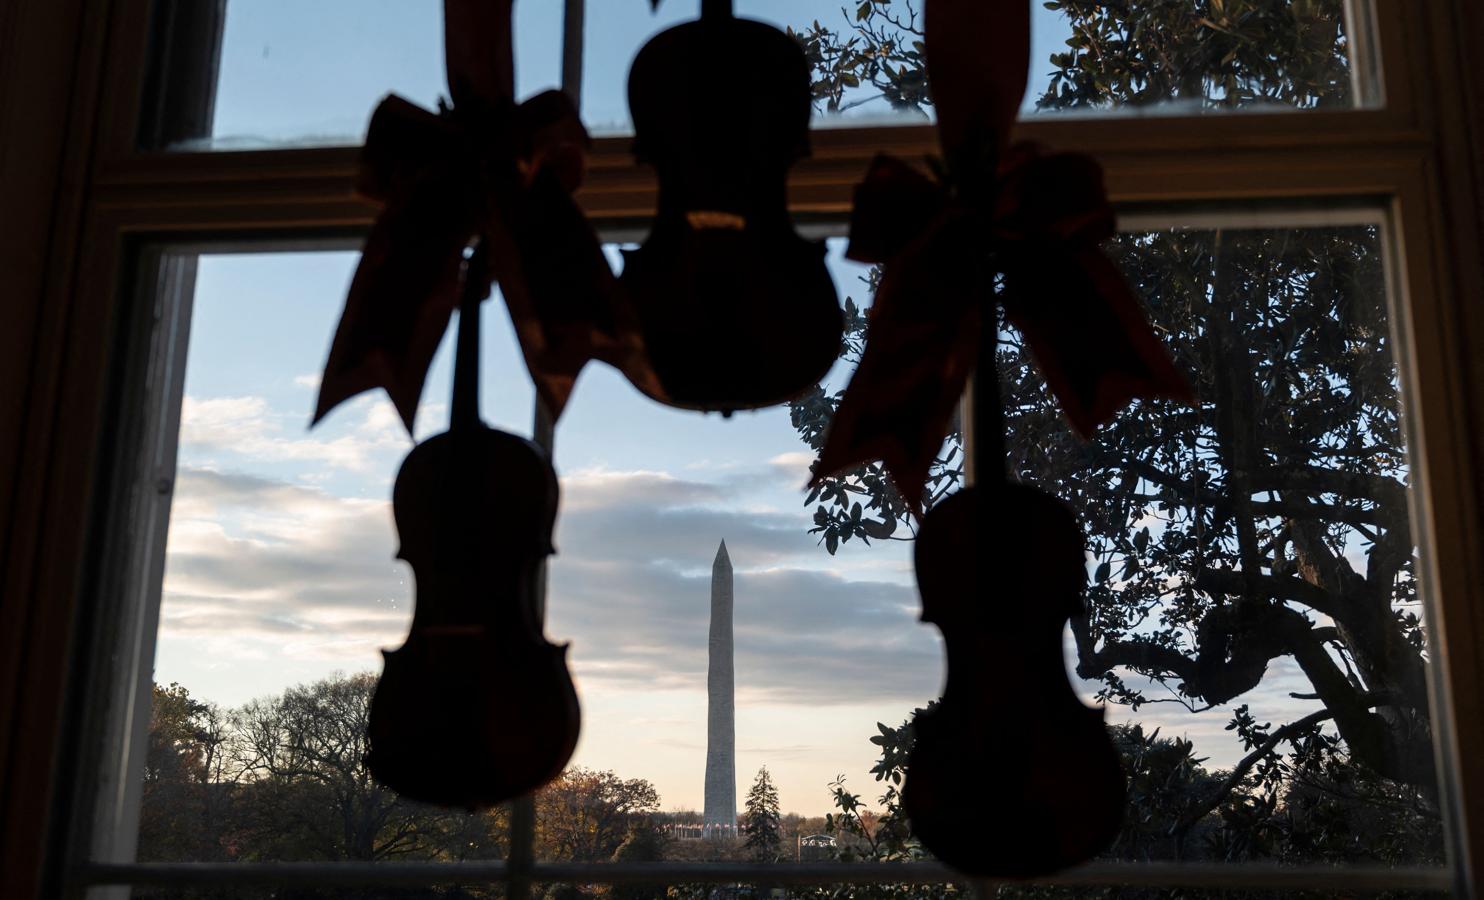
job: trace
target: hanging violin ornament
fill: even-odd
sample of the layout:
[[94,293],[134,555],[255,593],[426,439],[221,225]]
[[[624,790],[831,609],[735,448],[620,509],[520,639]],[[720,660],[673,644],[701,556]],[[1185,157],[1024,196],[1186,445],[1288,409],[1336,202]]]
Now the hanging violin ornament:
[[865,350],[831,422],[813,480],[880,459],[913,516],[921,516],[925,483],[971,373],[977,373],[973,422],[976,483],[934,506],[921,521],[915,555],[925,621],[941,628],[949,672],[941,701],[918,717],[902,800],[913,832],[935,856],[974,876],[1025,877],[1053,872],[1096,856],[1117,834],[1124,804],[1124,776],[1099,711],[1081,704],[1067,679],[1061,638],[1068,617],[1081,614],[1086,569],[1080,532],[1071,511],[1052,496],[1008,480],[994,364],[1001,310],[1021,335],[1073,431],[1085,439],[1134,399],[1192,401],[1192,393],[1141,311],[1137,297],[1098,245],[1113,236],[1115,221],[1096,160],[1009,140],[1029,69],[1030,9],[1025,0],[923,0],[925,59],[942,155],[935,178],[900,160],[879,156],[855,192],[848,257],[882,266]]
[[465,266],[460,308],[450,429],[417,445],[403,463],[393,487],[394,515],[401,542],[399,556],[411,565],[418,591],[410,634],[400,648],[385,653],[385,667],[369,708],[367,766],[376,779],[411,800],[471,809],[489,807],[537,789],[560,773],[575,749],[579,728],[579,704],[565,660],[566,648],[546,641],[542,625],[540,572],[545,558],[553,552],[551,541],[558,500],[558,482],[545,452],[531,441],[483,425],[478,414],[479,308],[490,283],[482,245]]
[[641,248],[627,252],[621,280],[637,317],[658,391],[638,386],[672,406],[725,412],[774,405],[801,393],[824,376],[838,355],[844,319],[825,263],[823,243],[802,239],[794,230],[786,207],[786,182],[789,166],[809,153],[810,75],[804,52],[797,42],[768,24],[734,17],[730,0],[703,0],[701,18],[664,31],[643,47],[632,65],[628,88],[638,160],[656,167],[659,185],[658,207],[651,233]]
[[1095,856],[1117,836],[1125,803],[1125,782],[1119,758],[1106,729],[1102,710],[1085,706],[1071,689],[1063,657],[1063,634],[1067,619],[1083,613],[1084,553],[1081,532],[1069,507],[1045,492],[1006,480],[998,395],[994,375],[994,318],[990,316],[975,386],[974,434],[976,482],[935,506],[924,518],[915,545],[915,565],[922,602],[922,620],[941,629],[947,654],[947,680],[940,701],[916,717],[902,802],[914,834],[939,858],[968,874],[1019,877],[1046,875]]

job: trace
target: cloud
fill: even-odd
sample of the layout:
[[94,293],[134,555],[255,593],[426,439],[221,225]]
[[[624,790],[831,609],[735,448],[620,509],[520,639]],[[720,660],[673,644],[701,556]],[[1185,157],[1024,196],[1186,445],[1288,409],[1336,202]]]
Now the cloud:
[[394,559],[396,545],[387,502],[336,497],[320,489],[242,474],[187,467],[179,471],[171,519],[161,623],[162,633],[204,641],[225,658],[259,659],[274,655],[362,660],[361,667],[374,664],[376,647],[398,644],[407,626],[411,598],[406,567]]
[[[837,561],[816,549],[803,516],[745,509],[735,480],[708,482],[663,472],[590,469],[563,479],[565,498],[557,536],[561,553],[550,561],[547,632],[556,642],[571,642],[570,659],[581,689],[588,693],[704,692],[707,672],[712,561],[718,541],[725,537],[734,567],[735,674],[739,706],[815,708],[883,703],[909,709],[937,696],[943,675],[942,647],[936,630],[917,621],[919,601],[911,582],[889,566],[825,568]],[[376,669],[378,648],[398,646],[406,632],[413,603],[412,570],[395,559],[397,541],[387,501],[337,497],[318,487],[189,466],[181,472],[172,520],[162,633],[208,646],[215,658],[319,660],[328,668]],[[1136,720],[1225,745],[1226,707],[1196,717],[1174,706],[1154,704],[1136,712],[1110,708],[1110,721]],[[1256,713],[1284,722],[1298,706],[1287,692],[1309,690],[1306,679],[1289,660],[1278,660],[1259,689],[1244,696]],[[902,544],[864,552],[882,558],[904,556]]]
[[791,484],[803,485],[807,483],[811,474],[810,470],[815,458],[814,453],[802,451],[795,451],[776,455],[768,460],[769,466],[773,468],[776,474],[781,474],[788,478]]
[[[705,689],[711,567],[717,544],[724,536],[736,569],[735,642],[739,703],[836,704],[891,698],[920,703],[936,692],[942,664],[933,631],[916,623],[916,593],[908,583],[857,579],[811,567],[829,562],[805,532],[805,517],[735,508],[740,496],[730,483],[709,483],[652,471],[586,470],[566,478],[558,542],[563,551],[549,566],[548,632],[558,641],[572,640],[572,665],[582,683],[607,690]],[[400,644],[413,602],[412,570],[394,559],[397,543],[388,502],[335,496],[316,486],[189,466],[180,471],[171,528],[162,629],[169,635],[213,641],[214,652],[254,659],[269,651],[305,658],[318,654],[344,668],[376,668],[376,648]]]
[[[836,704],[892,700],[921,704],[936,694],[941,676],[941,656],[933,631],[916,623],[916,591],[899,583],[852,581],[833,573],[788,568],[738,572],[734,576],[735,674],[739,703]],[[663,565],[583,560],[552,566],[547,630],[557,639],[572,640],[571,658],[578,675],[612,688],[637,690],[704,689],[708,659],[710,573],[685,574]]]
[[642,470],[632,471],[616,471],[603,468],[588,468],[565,474],[561,477],[563,512],[606,507],[631,507],[640,503],[673,507],[683,507],[715,503],[726,500],[733,492],[721,485],[678,478],[666,472]]
[[[341,433],[333,437],[307,436],[285,437],[284,415],[273,413],[265,397],[248,395],[233,397],[184,397],[180,437],[183,458],[214,458],[221,456],[255,462],[294,462],[317,463],[362,473],[385,468],[387,460],[411,447],[391,406],[382,396],[368,395],[350,402],[346,409],[346,415],[360,414],[360,420],[346,419],[340,425]],[[308,412],[292,417],[299,429],[307,426]]]

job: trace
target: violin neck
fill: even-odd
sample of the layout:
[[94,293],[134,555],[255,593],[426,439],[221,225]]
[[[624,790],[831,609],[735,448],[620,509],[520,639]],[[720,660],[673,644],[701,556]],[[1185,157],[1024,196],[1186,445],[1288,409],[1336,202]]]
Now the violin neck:
[[702,0],[701,9],[701,19],[706,20],[714,20],[729,19],[733,17],[733,0]]
[[482,257],[483,251],[480,247],[466,264],[459,313],[450,430],[463,430],[480,424],[479,399],[480,307],[488,289]]
[[981,322],[981,335],[979,355],[973,377],[972,406],[970,413],[972,420],[974,479],[977,484],[991,485],[1003,482],[1006,477],[1006,455],[1003,412],[996,360],[998,340],[998,319],[994,303],[985,303]]

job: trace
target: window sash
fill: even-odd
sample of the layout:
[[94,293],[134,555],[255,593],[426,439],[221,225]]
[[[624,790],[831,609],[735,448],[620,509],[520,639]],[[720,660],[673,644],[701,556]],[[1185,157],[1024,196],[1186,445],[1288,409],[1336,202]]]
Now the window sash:
[[[75,886],[256,884],[337,885],[482,882],[591,883],[764,881],[777,885],[846,882],[867,884],[955,882],[987,888],[1000,882],[962,881],[940,863],[737,866],[728,864],[580,865],[535,863],[529,854],[534,820],[513,815],[511,860],[495,862],[406,864],[317,863],[133,864],[129,825],[136,817],[138,771],[125,759],[104,759],[104,787],[112,787],[94,820],[108,823],[103,833],[95,833],[88,860],[71,872]],[[1270,867],[1248,864],[1216,865],[1094,863],[1053,877],[1025,882],[1044,885],[1232,888],[1233,884],[1254,889],[1368,889],[1421,890],[1446,889],[1455,874],[1446,867]],[[1370,205],[1348,208],[1326,204],[1323,208],[1258,208],[1235,214],[1225,208],[1203,213],[1185,207],[1141,209],[1123,217],[1124,230],[1153,230],[1174,227],[1320,227],[1366,223],[1382,228],[1384,246],[1392,236],[1386,214]],[[353,239],[322,241],[228,241],[174,246],[146,253],[161,262],[162,276],[141,282],[151,300],[162,287],[166,289],[152,315],[163,324],[188,320],[191,297],[188,263],[201,252],[343,249],[357,245]],[[137,471],[148,485],[158,480],[157,468],[174,462],[175,417],[181,401],[181,384],[161,379],[143,410],[166,410],[149,442],[164,449]],[[152,367],[178,372],[184,368],[185,342],[156,340]],[[152,623],[160,601],[157,581],[141,584],[122,616],[142,607]],[[133,696],[132,722],[148,721],[148,680]],[[130,561],[136,567],[158,562],[146,543]],[[113,698],[114,722],[129,720],[117,710],[131,706],[126,699]],[[133,671],[148,671],[146,653],[139,655]],[[1398,350],[1397,366],[1404,370],[1404,350]],[[844,223],[836,218],[832,232],[841,233]],[[127,733],[114,724],[114,735]]]

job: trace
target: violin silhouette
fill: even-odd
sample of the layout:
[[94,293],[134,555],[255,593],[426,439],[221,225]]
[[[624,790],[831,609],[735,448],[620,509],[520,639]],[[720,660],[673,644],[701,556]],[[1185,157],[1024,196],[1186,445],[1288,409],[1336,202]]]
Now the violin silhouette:
[[544,451],[530,441],[483,425],[478,414],[479,305],[489,292],[482,251],[467,263],[459,321],[450,430],[418,444],[403,462],[393,490],[394,515],[402,546],[398,555],[412,566],[418,588],[413,623],[403,646],[384,653],[385,667],[369,708],[367,766],[376,779],[407,798],[451,807],[484,808],[528,793],[558,776],[575,749],[580,723],[578,701],[565,659],[567,648],[547,642],[542,629],[541,565],[549,554],[558,500],[558,481]]
[[[1120,761],[1103,722],[1103,710],[1086,707],[1071,689],[1063,657],[1063,633],[1068,617],[1081,614],[1085,564],[1082,535],[1071,509],[1046,492],[1005,481],[998,389],[981,372],[975,394],[976,469],[982,480],[937,504],[924,519],[916,540],[915,565],[923,606],[922,619],[941,630],[947,654],[947,680],[940,702],[917,715],[902,802],[913,832],[933,854],[958,869],[974,875],[1020,877],[1048,874],[1097,855],[1117,836],[1125,804],[1125,783]],[[979,365],[994,366],[992,330]]]
[[825,264],[823,243],[803,240],[794,230],[785,205],[788,167],[809,152],[810,84],[808,64],[800,44],[767,24],[733,17],[730,0],[703,0],[702,18],[664,31],[644,46],[633,63],[628,88],[638,159],[656,167],[659,186],[658,208],[651,232],[642,248],[627,252],[621,280],[635,307],[651,367],[669,405],[726,412],[781,403],[809,388],[826,374],[838,355],[844,320]]

